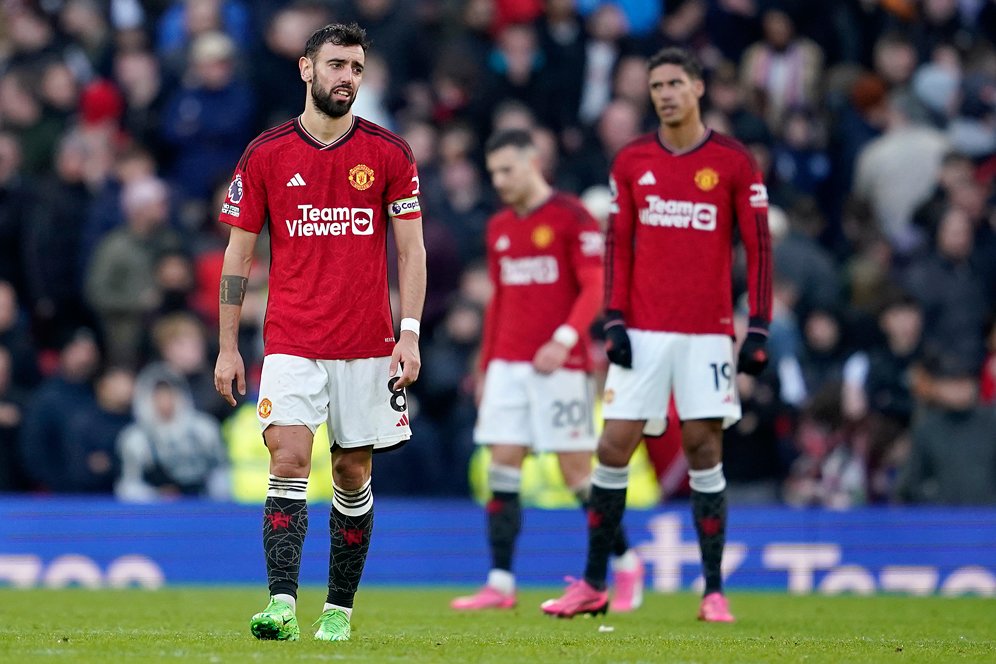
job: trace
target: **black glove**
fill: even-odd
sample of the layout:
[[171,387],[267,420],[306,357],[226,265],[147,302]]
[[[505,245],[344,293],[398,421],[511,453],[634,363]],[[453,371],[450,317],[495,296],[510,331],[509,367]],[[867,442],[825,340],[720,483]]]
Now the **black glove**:
[[737,371],[753,376],[760,374],[765,368],[769,361],[769,354],[767,348],[768,336],[766,326],[763,322],[756,324],[753,320],[749,326],[748,332],[739,352]]
[[605,349],[610,362],[628,369],[632,369],[632,348],[626,327],[621,312],[610,309],[607,313],[606,321],[603,328],[606,342]]

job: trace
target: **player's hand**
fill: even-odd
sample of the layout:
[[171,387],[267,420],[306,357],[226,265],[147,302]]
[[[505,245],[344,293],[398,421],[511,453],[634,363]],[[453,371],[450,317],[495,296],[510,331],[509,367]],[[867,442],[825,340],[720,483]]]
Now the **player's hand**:
[[418,343],[418,335],[409,330],[405,330],[400,333],[399,338],[392,352],[389,377],[395,376],[400,365],[403,371],[394,387],[400,389],[409,386],[417,380],[421,364]]
[[556,341],[550,340],[538,349],[534,356],[532,363],[535,370],[542,375],[550,374],[563,366],[569,357],[570,350],[564,345]]
[[244,396],[246,392],[246,383],[244,362],[238,350],[221,351],[218,356],[214,376],[215,389],[233,407],[237,405],[232,389],[232,383],[235,379],[238,393]]
[[615,311],[609,311],[604,326],[604,333],[606,342],[605,347],[609,362],[631,370],[633,358],[631,342],[621,312]]
[[753,376],[760,374],[765,368],[769,361],[769,354],[767,348],[767,334],[759,331],[749,331],[746,336],[739,352],[737,366],[737,371]]

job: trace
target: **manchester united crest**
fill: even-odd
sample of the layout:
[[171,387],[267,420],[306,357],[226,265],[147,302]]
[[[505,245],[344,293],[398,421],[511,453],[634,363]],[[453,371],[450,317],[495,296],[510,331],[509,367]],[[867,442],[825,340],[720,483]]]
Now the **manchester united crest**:
[[351,185],[356,189],[360,191],[364,191],[370,187],[375,179],[374,172],[371,168],[364,164],[358,164],[349,170],[348,178]]
[[707,192],[715,188],[719,182],[719,174],[714,170],[708,167],[698,170],[694,177],[694,181],[700,190]]
[[554,239],[554,231],[548,225],[541,225],[533,230],[531,238],[534,245],[540,249],[544,249],[552,243]]
[[272,402],[267,398],[263,398],[258,405],[258,416],[264,419],[269,417],[272,411]]

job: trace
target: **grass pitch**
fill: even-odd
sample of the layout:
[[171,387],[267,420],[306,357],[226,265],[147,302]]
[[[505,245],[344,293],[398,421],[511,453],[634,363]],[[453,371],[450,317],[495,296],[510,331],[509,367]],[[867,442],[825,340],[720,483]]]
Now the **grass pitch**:
[[133,662],[224,662],[276,664],[282,662],[342,661],[350,664],[430,662],[490,663],[537,662],[543,664],[593,662],[901,662],[996,662],[996,600],[979,598],[835,597],[731,592],[729,599],[739,621],[731,626],[696,622],[697,596],[648,594],[644,608],[634,614],[560,620],[543,617],[537,605],[560,590],[521,592],[518,610],[460,615],[448,609],[453,590],[363,588],[357,601],[352,640],[347,643],[319,643],[310,639],[324,598],[324,589],[303,589],[298,603],[303,640],[294,643],[258,642],[248,632],[248,618],[266,604],[265,589],[191,588],[154,591],[20,590],[0,589],[0,662],[128,663]]

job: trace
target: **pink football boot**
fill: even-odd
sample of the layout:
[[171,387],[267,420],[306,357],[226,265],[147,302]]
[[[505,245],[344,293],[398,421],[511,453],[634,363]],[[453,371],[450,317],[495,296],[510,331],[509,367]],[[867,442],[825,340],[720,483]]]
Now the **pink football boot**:
[[731,623],[735,621],[734,617],[730,612],[728,602],[724,595],[718,592],[714,592],[707,595],[702,599],[698,616],[698,619],[708,622],[714,622]]
[[621,613],[632,612],[641,606],[643,599],[644,569],[643,562],[639,561],[636,567],[631,570],[617,570],[613,571],[614,581],[613,596],[610,605],[610,610],[614,613]]
[[564,618],[571,618],[576,615],[585,613],[593,615],[605,614],[608,609],[608,591],[598,591],[582,579],[575,580],[568,578],[569,585],[561,598],[547,600],[541,604],[541,610],[546,614]]
[[472,611],[490,609],[510,609],[516,606],[516,598],[514,594],[506,594],[491,586],[485,585],[476,594],[454,598],[450,605],[452,609],[460,611]]

